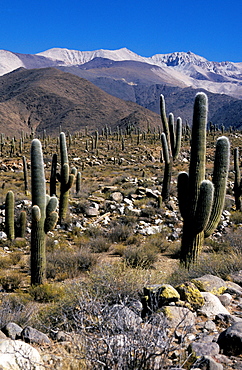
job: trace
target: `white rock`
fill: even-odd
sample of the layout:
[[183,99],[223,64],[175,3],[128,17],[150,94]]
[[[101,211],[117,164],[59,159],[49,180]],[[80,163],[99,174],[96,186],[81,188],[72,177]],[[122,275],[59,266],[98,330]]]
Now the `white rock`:
[[230,312],[223,306],[218,297],[213,294],[209,292],[201,292],[201,294],[203,297],[205,301],[205,304],[197,311],[201,314],[209,318],[214,318],[217,314],[221,314],[221,313],[230,315]]
[[44,370],[44,367],[42,363],[41,357],[38,351],[34,348],[28,344],[22,341],[18,340],[17,341],[13,340],[0,340],[0,368],[3,368],[5,370],[18,370],[22,369],[27,370]]

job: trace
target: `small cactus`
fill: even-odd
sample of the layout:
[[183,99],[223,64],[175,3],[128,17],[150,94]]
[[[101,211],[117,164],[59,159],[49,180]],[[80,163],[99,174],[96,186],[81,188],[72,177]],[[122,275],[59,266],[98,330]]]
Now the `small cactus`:
[[61,172],[59,177],[60,183],[60,197],[59,216],[60,224],[66,217],[67,212],[68,208],[69,196],[69,191],[72,186],[73,186],[75,179],[77,171],[76,168],[72,168],[71,173],[70,174],[68,156],[66,144],[66,140],[65,133],[61,131],[60,136],[60,142],[61,164]]
[[5,211],[5,231],[9,240],[14,240],[15,236],[14,216],[14,194],[12,191],[8,191],[7,196],[6,194]]
[[239,166],[239,150],[240,149],[236,148],[234,150],[234,171],[235,175],[234,188],[234,193],[236,210],[241,210],[241,201],[242,189],[242,185],[241,174]]
[[32,220],[31,243],[31,285],[39,285],[44,283],[46,275],[46,265],[45,240],[46,233],[54,228],[58,218],[56,210],[58,203],[57,198],[46,195],[46,184],[44,170],[43,157],[41,143],[38,139],[33,139],[31,146],[31,179],[32,201]]

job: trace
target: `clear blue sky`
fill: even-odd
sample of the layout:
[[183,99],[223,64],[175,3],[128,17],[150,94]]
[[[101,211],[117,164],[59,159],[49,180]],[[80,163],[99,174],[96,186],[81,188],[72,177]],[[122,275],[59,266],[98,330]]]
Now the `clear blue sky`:
[[60,47],[84,51],[100,49],[118,49],[124,46],[142,56],[150,56],[160,53],[168,53],[176,51],[191,51],[213,61],[227,61],[242,62],[242,0],[147,0],[111,0],[21,0],[0,0],[0,48],[21,53],[37,53],[53,47]]

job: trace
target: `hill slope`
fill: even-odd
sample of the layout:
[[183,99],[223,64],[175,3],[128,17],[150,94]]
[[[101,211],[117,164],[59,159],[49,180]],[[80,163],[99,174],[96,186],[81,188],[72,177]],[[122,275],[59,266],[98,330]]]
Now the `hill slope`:
[[[44,129],[50,134],[57,134],[60,124],[63,130],[73,132],[78,131],[87,125],[90,132],[98,128],[100,129],[106,125],[116,126],[121,120],[128,116],[133,117],[133,124],[139,125],[147,127],[148,122],[151,126],[156,126],[160,124],[160,119],[158,115],[134,103],[121,100],[106,93],[88,81],[71,74],[63,72],[53,68],[26,70],[22,68],[5,75],[0,78],[0,130],[8,135],[16,135],[20,133],[21,129],[30,131],[31,127],[40,132]],[[131,114],[137,112],[136,116]]]

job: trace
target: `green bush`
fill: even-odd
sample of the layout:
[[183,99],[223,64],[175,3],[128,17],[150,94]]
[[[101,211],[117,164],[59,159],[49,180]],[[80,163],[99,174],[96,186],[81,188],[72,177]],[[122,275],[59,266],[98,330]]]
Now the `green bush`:
[[36,301],[43,303],[46,303],[56,301],[63,299],[64,293],[64,287],[59,286],[45,283],[47,284],[45,284],[40,285],[36,286],[31,286],[29,289],[29,293],[32,298]]

